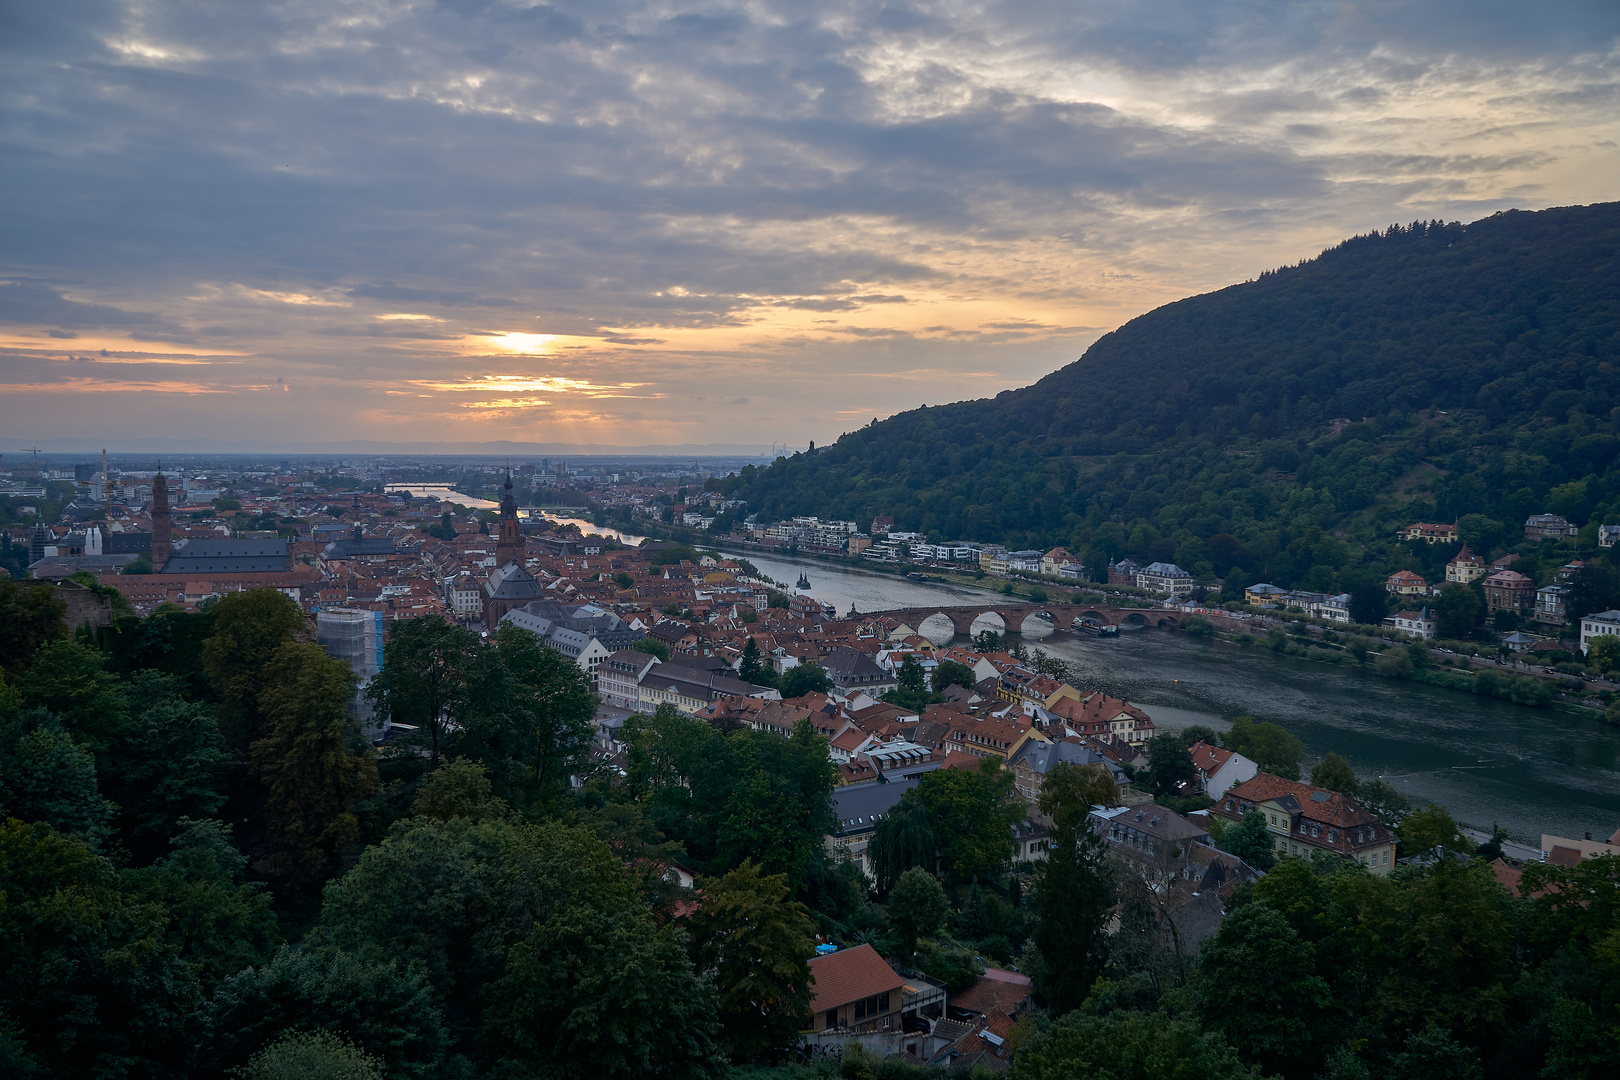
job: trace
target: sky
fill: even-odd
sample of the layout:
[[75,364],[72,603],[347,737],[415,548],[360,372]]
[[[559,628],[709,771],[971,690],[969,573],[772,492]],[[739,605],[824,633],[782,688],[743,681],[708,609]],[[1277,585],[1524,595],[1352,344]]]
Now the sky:
[[0,438],[104,445],[169,439],[283,448],[338,442],[804,446],[920,404],[992,396],[1073,362],[1099,335],[1160,304],[1241,281],[1377,227],[1620,199],[1620,5],[1610,0],[1350,2],[744,2],[261,0],[0,0]]

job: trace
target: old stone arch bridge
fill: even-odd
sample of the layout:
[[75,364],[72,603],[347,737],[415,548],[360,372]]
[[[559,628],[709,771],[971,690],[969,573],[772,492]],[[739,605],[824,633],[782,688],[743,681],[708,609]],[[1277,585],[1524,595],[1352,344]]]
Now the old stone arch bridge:
[[900,621],[938,645],[947,642],[955,635],[973,636],[987,629],[1003,634],[1018,633],[1033,637],[1043,637],[1058,630],[1070,630],[1077,621],[1090,621],[1109,626],[1132,624],[1148,627],[1178,627],[1183,617],[1178,611],[1121,608],[1110,606],[1027,602],[1015,603],[906,608],[860,613],[865,618],[884,616]]

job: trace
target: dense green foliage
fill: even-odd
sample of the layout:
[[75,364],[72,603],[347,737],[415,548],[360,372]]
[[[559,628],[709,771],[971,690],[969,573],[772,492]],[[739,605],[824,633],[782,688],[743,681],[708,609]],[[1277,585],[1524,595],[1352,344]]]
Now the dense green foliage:
[[[1411,808],[1329,756],[1311,774],[1374,805],[1421,861],[1378,878],[1356,863],[1276,857],[1259,814],[1220,829],[1219,843],[1268,875],[1223,893],[1225,918],[1200,945],[1168,927],[1165,894],[1107,854],[1088,812],[1115,795],[1110,775],[1094,766],[1053,768],[1038,799],[1048,830],[1045,860],[1017,866],[1011,827],[1029,815],[1001,762],[929,772],[884,819],[870,839],[879,890],[828,849],[835,772],[824,737],[805,721],[790,735],[715,725],[667,708],[625,723],[623,772],[595,767],[589,740],[594,699],[577,667],[508,627],[491,640],[455,639],[433,620],[396,624],[392,664],[443,663],[443,672],[390,672],[380,703],[416,720],[441,709],[442,730],[374,748],[356,737],[351,671],[308,642],[308,622],[276,594],[244,594],[201,615],[124,616],[100,634],[40,631],[16,638],[0,688],[0,1074],[9,1077],[506,1078],[942,1077],[943,1073],[849,1051],[840,1062],[790,1060],[812,1000],[809,960],[818,940],[865,944],[960,993],[994,963],[1030,973],[1038,1009],[1011,1032],[1015,1077],[1430,1077],[1611,1076],[1620,1062],[1620,858],[1526,868],[1517,897],[1500,885],[1483,859],[1499,855],[1501,836],[1475,850],[1442,807]],[[1242,719],[1223,738],[1283,768],[1302,762],[1288,732]],[[1186,736],[1153,744],[1154,778],[1169,786],[1184,773]]]
[[1039,916],[1034,937],[1037,959],[1034,974],[1037,990],[1046,1005],[1059,1015],[1081,1005],[1102,970],[1108,953],[1104,935],[1107,912],[1113,901],[1111,874],[1103,858],[1103,844],[1089,818],[1092,802],[1091,782],[1084,770],[1065,764],[1052,769],[1041,789],[1040,810],[1052,821],[1048,858],[1038,867],[1035,883],[1035,904]]
[[[1420,223],[1350,240],[1317,258],[1226,289],[1161,307],[1100,338],[1081,359],[1029,387],[981,400],[904,412],[823,447],[720,482],[766,519],[809,513],[864,522],[891,513],[898,529],[1026,547],[1062,543],[1095,568],[1121,556],[1173,560],[1197,574],[1346,591],[1402,566],[1433,572],[1455,549],[1399,542],[1396,525],[1476,517],[1475,550],[1514,541],[1527,515],[1551,510],[1579,523],[1620,521],[1620,440],[1614,412],[1620,397],[1620,204],[1496,214],[1471,225]],[[1335,417],[1354,421],[1334,432]]]

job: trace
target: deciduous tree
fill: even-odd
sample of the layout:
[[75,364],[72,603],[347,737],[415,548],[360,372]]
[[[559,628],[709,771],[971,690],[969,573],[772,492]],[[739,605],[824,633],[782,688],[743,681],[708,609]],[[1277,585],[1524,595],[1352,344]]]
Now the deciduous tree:
[[1262,872],[1269,872],[1277,861],[1274,836],[1267,827],[1265,815],[1257,811],[1249,811],[1237,824],[1226,826],[1221,835],[1219,845],[1224,850],[1240,858],[1251,867]]
[[937,665],[931,677],[931,688],[936,693],[943,693],[947,686],[955,685],[969,690],[973,689],[977,682],[973,669],[957,661],[951,660],[942,660]]
[[1104,858],[1103,843],[1091,822],[1091,781],[1073,765],[1061,764],[1052,769],[1043,783],[1038,807],[1052,820],[1047,858],[1036,866],[1034,900],[1037,918],[1033,937],[1039,959],[1034,975],[1036,991],[1051,1013],[1060,1014],[1080,1006],[1103,967],[1107,956],[1105,926],[1113,900],[1110,875]]
[[0,666],[12,677],[19,675],[29,666],[35,653],[48,642],[68,634],[65,623],[66,603],[57,598],[49,582],[37,581],[20,582],[9,578],[0,579]]
[[1024,817],[1024,809],[1013,797],[1013,777],[998,758],[984,757],[977,770],[951,769],[925,773],[917,789],[941,848],[948,880],[961,883],[993,876],[1005,869],[1015,849],[1011,826]]
[[383,668],[370,682],[366,692],[379,713],[419,729],[419,739],[428,753],[430,767],[436,767],[443,752],[454,713],[466,695],[478,645],[476,635],[434,614],[395,622],[384,649]]
[[787,669],[780,677],[778,683],[779,692],[784,699],[796,698],[808,693],[827,693],[832,687],[831,680],[824,668],[812,661],[806,661]]
[[1236,751],[1254,761],[1262,771],[1293,780],[1299,780],[1301,760],[1305,752],[1304,744],[1280,725],[1268,722],[1256,722],[1253,717],[1239,716],[1234,719],[1228,732],[1223,738],[1223,746]]
[[1473,590],[1466,585],[1458,582],[1450,582],[1443,587],[1435,607],[1438,635],[1443,638],[1458,639],[1471,634],[1483,611],[1483,605]]
[[220,811],[226,800],[223,775],[226,748],[211,706],[188,700],[182,695],[180,679],[150,671],[139,671],[129,680],[132,715],[103,761],[101,786],[119,807],[116,824],[125,842],[143,863],[157,857],[179,830],[181,819],[205,819]]
[[1261,1072],[1244,1063],[1220,1033],[1203,1029],[1191,1015],[1171,1016],[1127,1012],[1104,1016],[1075,1011],[1031,1035],[1018,1049],[1016,1073],[1019,1080],[1078,1080],[1095,1077],[1111,1080],[1162,1080],[1169,1077],[1196,1077],[1200,1080],[1261,1080]]
[[937,842],[927,809],[914,788],[904,793],[894,808],[878,822],[868,843],[868,858],[872,862],[879,895],[886,895],[900,877],[910,868],[919,866],[932,871],[937,861]]
[[814,926],[804,906],[792,899],[785,874],[764,876],[751,860],[719,878],[699,879],[700,903],[688,920],[693,960],[698,971],[712,974],[716,986],[722,1046],[733,1059],[750,1060],[774,1056],[787,1048],[810,1020],[810,975],[807,962],[815,950]]
[[105,669],[101,652],[76,640],[60,639],[47,644],[36,653],[32,665],[18,682],[27,704],[45,708],[57,716],[68,731],[101,758],[121,735],[129,717],[129,702],[123,683]]
[[1152,788],[1156,799],[1181,795],[1181,784],[1195,785],[1197,781],[1197,772],[1188,748],[1178,736],[1172,733],[1165,733],[1156,736],[1149,744],[1149,765],[1144,777]]
[[377,788],[377,772],[370,750],[359,741],[348,714],[356,678],[346,663],[328,656],[318,645],[288,642],[275,653],[266,667],[258,708],[265,734],[251,745],[251,764],[265,792],[264,810],[271,839],[271,866],[297,889],[312,889],[334,874],[344,856],[353,851],[360,837],[354,805]]
[[1333,1043],[1330,1033],[1339,1023],[1328,983],[1315,972],[1316,951],[1283,916],[1264,903],[1250,903],[1227,916],[1217,934],[1201,950],[1198,996],[1206,1025],[1222,1032],[1243,1058],[1270,1073],[1307,1076]]
[[264,588],[227,594],[212,606],[213,628],[203,648],[201,659],[221,707],[221,727],[232,750],[245,757],[251,743],[262,735],[260,692],[266,685],[265,673],[272,658],[282,646],[308,630],[308,620],[295,602],[275,589]]
[[908,959],[915,953],[918,940],[938,933],[949,910],[949,903],[937,878],[931,873],[919,866],[915,866],[902,873],[889,892],[887,904],[888,922],[899,945],[901,957]]
[[0,721],[0,812],[23,821],[44,823],[61,832],[74,834],[92,845],[101,845],[107,834],[107,823],[115,807],[99,795],[94,757],[65,731],[55,715],[37,708]]
[[1346,758],[1335,751],[1331,751],[1312,767],[1310,781],[1312,785],[1334,791],[1345,795],[1355,795],[1360,783]]

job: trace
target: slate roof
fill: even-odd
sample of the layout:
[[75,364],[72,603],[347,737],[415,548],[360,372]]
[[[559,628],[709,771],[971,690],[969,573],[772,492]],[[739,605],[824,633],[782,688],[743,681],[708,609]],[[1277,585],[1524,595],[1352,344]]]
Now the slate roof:
[[269,572],[286,572],[291,564],[289,542],[284,539],[233,539],[191,538],[182,544],[176,543],[160,573],[167,575],[188,575]]
[[542,594],[541,586],[531,573],[513,561],[495,570],[485,582],[484,587],[487,596],[494,600],[525,600],[538,599]]
[[881,668],[864,651],[841,645],[821,660],[821,665],[835,682],[842,684],[850,682],[870,683],[889,681],[892,677]]
[[1114,775],[1117,783],[1123,773],[1121,767],[1081,744],[1067,741],[1047,743],[1032,739],[1027,741],[1013,755],[1007,764],[1012,767],[1023,761],[1038,775],[1045,776],[1058,764],[1070,764],[1078,766],[1097,764],[1104,766]]
[[339,560],[364,556],[387,555],[395,554],[399,549],[394,540],[387,537],[348,537],[329,542],[322,551],[322,558],[329,560]]
[[1099,832],[1112,839],[1111,832],[1116,825],[1149,836],[1171,842],[1208,836],[1210,831],[1207,825],[1199,824],[1154,803],[1147,803],[1116,810],[1093,812],[1091,816],[1097,820]]
[[871,831],[879,820],[897,805],[905,792],[917,786],[919,781],[910,779],[888,782],[876,781],[869,783],[836,787],[832,793],[833,808],[838,823],[834,831],[834,835],[845,836]]

